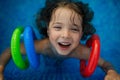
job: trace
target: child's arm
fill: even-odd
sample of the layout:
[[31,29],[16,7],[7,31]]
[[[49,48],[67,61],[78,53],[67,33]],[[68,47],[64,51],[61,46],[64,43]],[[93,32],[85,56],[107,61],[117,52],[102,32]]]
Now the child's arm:
[[[114,68],[110,63],[106,61],[101,58],[99,58],[98,65],[100,67],[104,70],[102,71],[106,71],[104,72],[106,73],[105,80],[120,80],[120,75],[116,72]],[[88,60],[90,55],[90,48],[88,48],[85,46],[80,44],[73,52],[73,53],[70,54],[69,57],[73,57],[79,59],[83,59]]]
[[[51,50],[47,48],[49,48],[49,41],[46,37],[46,39],[40,40],[36,40],[34,44],[36,45],[34,45],[35,47],[36,53],[42,53],[44,55],[48,55],[48,52]],[[9,60],[10,60],[11,56],[11,52],[10,48],[7,48],[2,54],[1,52],[0,59],[0,72],[3,72],[4,69]],[[20,45],[20,50],[21,54],[25,55],[26,51],[25,50],[24,45],[22,42]]]
[[[10,48],[7,48],[6,50],[1,53],[0,58],[0,80],[3,80],[3,73],[6,65],[9,61],[11,57],[11,52]],[[25,54],[25,49],[23,44],[21,44],[20,46],[21,50],[20,48],[22,54]]]
[[5,66],[9,60],[11,56],[10,51],[10,49],[8,47],[2,54],[1,52],[0,59],[0,73],[2,73],[4,69]]
[[[0,80],[3,80],[3,72],[6,65],[9,61],[11,57],[11,52],[10,48],[8,48],[4,51],[3,52],[2,54],[1,52],[0,59]],[[48,55],[47,51],[48,53],[49,51],[48,50],[50,49],[46,50],[46,48],[49,48],[49,42],[47,38],[46,39],[40,40],[36,40],[34,44],[35,44],[34,47],[35,45],[36,53],[43,53],[44,55]],[[20,45],[20,50],[21,54],[25,55],[26,51],[25,50],[24,45],[22,42]]]
[[[11,56],[11,52],[10,48],[7,48],[6,50],[1,53],[0,58],[0,72],[3,72],[4,69],[9,60],[10,60]],[[23,54],[25,54],[25,51],[24,44],[21,43],[20,46],[20,52]]]
[[105,80],[120,80],[120,75],[117,73],[112,64],[106,61],[101,58],[100,58],[98,63],[98,67],[99,65],[105,72],[106,73]]
[[10,49],[9,48],[5,50],[0,56],[0,80],[3,80],[3,74],[4,68],[7,63],[9,60],[11,56],[10,53]]

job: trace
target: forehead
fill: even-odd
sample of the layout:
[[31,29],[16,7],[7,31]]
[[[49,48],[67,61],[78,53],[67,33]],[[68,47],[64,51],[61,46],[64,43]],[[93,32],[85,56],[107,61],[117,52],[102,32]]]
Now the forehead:
[[80,24],[82,21],[82,17],[73,10],[68,8],[62,7],[58,8],[57,9],[53,11],[52,17],[52,21],[67,21],[71,23],[71,22],[76,24]]

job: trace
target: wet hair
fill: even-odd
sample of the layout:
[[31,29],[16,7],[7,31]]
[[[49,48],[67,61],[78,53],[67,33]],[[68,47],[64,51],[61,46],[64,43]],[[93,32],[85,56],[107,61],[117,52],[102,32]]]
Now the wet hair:
[[93,18],[94,14],[94,12],[90,9],[92,8],[89,8],[88,4],[83,4],[85,3],[78,1],[80,2],[76,2],[71,0],[53,0],[55,1],[51,0],[47,0],[46,3],[45,7],[40,10],[40,12],[38,12],[36,20],[36,24],[40,32],[40,35],[41,33],[44,37],[44,38],[48,37],[47,32],[47,28],[51,19],[52,15],[52,14],[56,8],[62,7],[66,7],[74,11],[81,16],[82,16],[82,26],[83,30],[81,31],[83,31],[83,35],[81,39],[81,40],[85,40],[87,37],[88,36],[93,34],[97,31],[96,30],[93,26],[91,22]]

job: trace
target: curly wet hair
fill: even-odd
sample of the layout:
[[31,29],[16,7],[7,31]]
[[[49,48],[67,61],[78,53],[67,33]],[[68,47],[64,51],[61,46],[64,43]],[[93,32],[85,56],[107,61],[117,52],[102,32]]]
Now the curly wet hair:
[[55,1],[51,0],[47,0],[46,3],[45,7],[42,8],[38,13],[36,19],[36,24],[39,30],[40,34],[41,34],[45,37],[44,38],[48,37],[47,32],[47,26],[48,26],[51,19],[52,14],[54,10],[55,9],[59,7],[66,7],[66,6],[71,9],[73,10],[80,15],[81,15],[83,20],[82,25],[83,31],[83,35],[81,39],[82,40],[86,40],[87,36],[94,34],[96,31],[96,30],[93,26],[91,22],[93,18],[94,14],[94,13],[88,5],[89,4],[86,4],[82,2],[78,1],[80,2],[76,2],[72,0],[53,0]]

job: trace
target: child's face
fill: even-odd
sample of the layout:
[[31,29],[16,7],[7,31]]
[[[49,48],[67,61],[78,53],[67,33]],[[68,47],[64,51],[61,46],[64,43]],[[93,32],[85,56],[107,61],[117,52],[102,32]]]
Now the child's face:
[[52,45],[52,46],[56,52],[60,55],[67,55],[73,51],[79,44],[82,34],[82,19],[80,15],[78,17],[78,14],[74,12],[74,11],[67,8],[59,8],[52,14],[52,18],[49,24],[48,31],[47,30],[50,42]]

